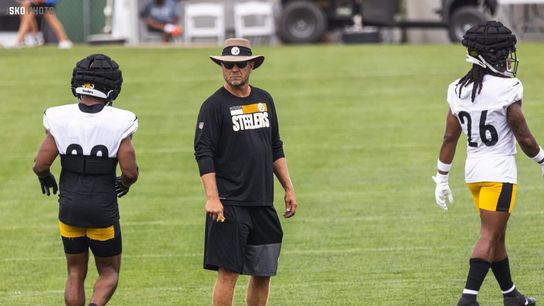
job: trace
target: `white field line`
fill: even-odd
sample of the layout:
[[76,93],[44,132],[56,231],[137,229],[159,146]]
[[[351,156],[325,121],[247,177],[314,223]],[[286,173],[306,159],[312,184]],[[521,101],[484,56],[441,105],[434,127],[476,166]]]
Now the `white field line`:
[[[116,295],[126,296],[135,294],[134,292],[186,292],[193,292],[196,290],[203,292],[212,292],[212,287],[208,285],[204,285],[202,286],[181,286],[177,287],[167,286],[150,287],[146,288],[128,287],[123,288],[116,293]],[[329,286],[343,287],[343,288],[355,285],[360,285],[360,280],[355,281],[324,281],[302,282],[297,282],[285,284],[278,284],[276,281],[273,285],[274,288],[285,288],[290,289],[294,287],[304,287]],[[0,297],[5,296],[3,297],[11,298],[36,296],[55,295],[64,294],[63,290],[51,290],[26,290],[8,291],[0,294]],[[426,281],[421,279],[395,279],[393,280],[381,280],[382,285],[385,289],[392,284],[401,284],[426,283]]]
[[[329,249],[317,249],[295,250],[289,250],[281,252],[284,255],[324,255],[347,254],[378,253],[393,253],[400,252],[423,251],[446,250],[456,249],[460,246],[416,246],[414,247],[390,247],[368,248],[360,248],[338,249],[333,250]],[[181,254],[151,254],[129,255],[123,255],[123,258],[128,259],[158,259],[196,257],[201,257],[203,253],[185,253]],[[50,261],[65,260],[60,256],[45,256],[41,257],[20,257],[4,258],[0,259],[0,262],[13,262],[46,261]]]
[[[334,217],[310,218],[300,217],[289,222],[314,223],[337,223],[367,221],[373,221],[380,222],[385,220],[388,221],[410,221],[433,217],[435,214],[422,214],[417,217],[414,215],[405,215],[393,216],[387,215],[367,216],[363,216],[349,217],[351,216]],[[155,225],[160,226],[200,226],[204,224],[204,216],[202,216],[202,220],[195,222],[167,221],[163,221],[159,220],[155,221],[129,221],[125,222],[121,221],[122,228],[126,228],[126,231],[132,231],[128,228],[139,226],[151,226]],[[9,226],[0,226],[0,231],[5,231],[29,229],[34,230],[44,230],[48,229],[53,230],[58,229],[58,225],[55,223],[46,225],[28,226],[19,225]],[[514,215],[527,216],[543,215],[544,211],[525,211],[516,213]],[[457,214],[451,217],[459,218],[474,217],[475,213],[467,213],[463,214]],[[281,213],[279,205],[276,209]]]

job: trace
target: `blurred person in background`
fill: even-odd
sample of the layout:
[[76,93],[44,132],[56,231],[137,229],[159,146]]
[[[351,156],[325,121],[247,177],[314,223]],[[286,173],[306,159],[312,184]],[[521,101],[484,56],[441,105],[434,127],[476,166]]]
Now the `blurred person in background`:
[[182,29],[178,24],[180,16],[180,9],[177,3],[173,0],[152,0],[147,3],[144,9],[141,13],[141,17],[148,28],[149,31],[162,33],[162,38],[164,42],[170,42],[173,37],[179,37],[182,33]]
[[[11,47],[22,47],[27,46],[31,47],[36,46],[40,46],[44,44],[43,36],[38,30],[38,25],[34,14],[30,14],[31,0],[25,0],[21,2],[21,6],[24,10],[25,13],[20,16],[20,23],[19,27],[18,34],[15,41]],[[25,37],[28,32],[31,32],[32,40],[25,44]]]
[[[24,0],[21,5],[25,10],[25,14],[21,18],[21,22],[18,35],[13,45],[15,47],[19,47],[23,45],[24,38],[27,32],[31,30],[33,34],[33,37],[37,37],[37,29],[36,14],[40,14],[51,28],[59,42],[58,47],[62,49],[69,49],[73,45],[66,34],[63,26],[56,16],[55,9],[58,0]],[[36,45],[43,45],[43,39],[36,38]]]

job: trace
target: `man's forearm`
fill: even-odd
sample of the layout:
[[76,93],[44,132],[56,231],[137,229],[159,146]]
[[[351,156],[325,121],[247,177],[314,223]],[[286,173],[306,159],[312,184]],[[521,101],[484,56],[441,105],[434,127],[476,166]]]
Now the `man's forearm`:
[[42,177],[47,176],[50,172],[50,168],[56,158],[58,154],[58,150],[54,139],[48,131],[44,140],[40,146],[40,148],[34,160],[33,166],[32,168],[34,172],[35,172],[37,176]]
[[38,177],[42,177],[48,175],[50,172],[50,167],[45,165],[37,164],[35,161],[34,164],[32,168],[35,173]]
[[294,190],[294,188],[291,180],[289,174],[286,159],[283,157],[276,160],[273,165],[273,169],[276,176],[280,182],[284,190]]
[[208,199],[212,199],[219,198],[217,185],[216,180],[216,176],[215,172],[210,172],[212,173],[207,173],[201,176],[201,179],[206,196]]
[[165,23],[163,23],[148,17],[144,21],[145,24],[155,29],[163,31],[162,30],[164,29]]
[[134,166],[128,169],[124,169],[124,171],[122,171],[121,177],[122,183],[126,186],[130,186],[136,182],[138,178],[139,174],[139,169],[137,165],[134,165]]

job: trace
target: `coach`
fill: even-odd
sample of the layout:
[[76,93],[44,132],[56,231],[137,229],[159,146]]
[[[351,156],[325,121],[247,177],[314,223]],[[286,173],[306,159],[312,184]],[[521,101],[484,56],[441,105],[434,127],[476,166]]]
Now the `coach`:
[[247,291],[247,305],[267,305],[270,277],[276,274],[283,233],[278,216],[273,206],[274,173],[285,190],[285,218],[294,216],[297,208],[295,192],[289,176],[280,136],[276,111],[272,97],[266,91],[249,85],[249,75],[263,63],[264,57],[260,55],[252,55],[249,40],[233,38],[225,41],[222,56],[211,56],[212,61],[221,66],[225,84],[203,103],[198,118],[195,135],[195,154],[207,199],[205,207],[207,213],[204,258],[204,268],[218,271],[213,297],[214,306],[232,304],[234,288],[240,274],[251,275]]

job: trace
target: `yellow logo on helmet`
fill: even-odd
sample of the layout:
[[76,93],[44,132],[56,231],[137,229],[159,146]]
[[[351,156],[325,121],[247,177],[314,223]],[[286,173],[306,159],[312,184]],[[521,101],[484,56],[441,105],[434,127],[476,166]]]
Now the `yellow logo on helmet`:
[[93,89],[94,88],[94,84],[87,83],[83,86],[88,89]]

